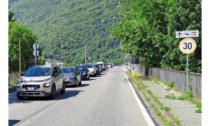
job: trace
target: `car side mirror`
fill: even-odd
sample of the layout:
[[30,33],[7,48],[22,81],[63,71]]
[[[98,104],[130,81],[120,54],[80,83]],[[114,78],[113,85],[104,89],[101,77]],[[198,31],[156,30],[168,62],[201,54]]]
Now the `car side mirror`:
[[21,76],[24,76],[25,72],[23,70],[21,73]]
[[51,76],[55,77],[59,74],[55,73]]

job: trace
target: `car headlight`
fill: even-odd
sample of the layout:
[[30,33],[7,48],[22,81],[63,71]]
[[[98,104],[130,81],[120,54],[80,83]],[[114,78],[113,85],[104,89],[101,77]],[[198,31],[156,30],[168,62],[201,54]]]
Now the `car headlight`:
[[51,84],[47,83],[42,84],[45,86],[43,87],[50,87],[50,85]]
[[65,78],[64,81],[69,81],[71,79],[69,78]]
[[17,83],[16,86],[17,87],[19,88],[21,85],[20,83]]
[[23,83],[23,80],[20,78],[19,78],[16,84],[16,87],[19,87],[17,88],[21,87],[21,83]]
[[86,72],[84,72],[83,75],[86,75]]
[[20,78],[19,77],[17,84],[19,84],[23,83],[23,80]]

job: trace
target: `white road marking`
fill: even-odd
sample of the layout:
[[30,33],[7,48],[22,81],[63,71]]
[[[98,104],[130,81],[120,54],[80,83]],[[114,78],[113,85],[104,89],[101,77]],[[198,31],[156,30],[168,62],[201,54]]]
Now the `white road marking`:
[[[155,126],[155,125],[151,118],[144,107],[137,95],[132,85],[128,79],[127,75],[126,74],[125,72],[125,76],[126,78],[128,83],[131,90],[138,105],[138,106],[140,109],[145,119],[149,126]],[[124,72],[125,70],[125,68],[123,67]]]

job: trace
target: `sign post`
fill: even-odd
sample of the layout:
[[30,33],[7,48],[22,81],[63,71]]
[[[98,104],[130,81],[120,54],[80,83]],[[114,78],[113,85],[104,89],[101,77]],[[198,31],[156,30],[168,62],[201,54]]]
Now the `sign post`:
[[188,71],[189,60],[188,55],[189,54],[195,51],[196,47],[196,43],[193,39],[189,38],[186,38],[182,40],[181,41],[179,45],[179,47],[180,51],[184,53],[184,54],[188,54],[186,56],[186,68],[187,78],[186,76],[187,80],[187,86],[188,84],[188,80],[189,76]]
[[199,35],[199,31],[197,30],[192,30],[188,31],[176,31],[176,38],[187,38],[198,37]]
[[38,52],[39,44],[38,43],[34,43],[33,46],[33,50],[34,48],[33,54],[35,57],[35,66],[37,61],[37,56],[39,56],[39,50]]

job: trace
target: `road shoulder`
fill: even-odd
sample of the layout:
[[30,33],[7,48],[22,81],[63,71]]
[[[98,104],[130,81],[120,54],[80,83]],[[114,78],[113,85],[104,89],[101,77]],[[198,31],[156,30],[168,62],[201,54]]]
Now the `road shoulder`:
[[[145,85],[143,90],[138,90],[138,93],[142,96],[144,96],[142,98],[145,103],[150,109],[154,109],[150,111],[157,115],[154,117],[157,117],[164,125],[171,124],[175,125],[194,126],[200,126],[201,124],[201,113],[197,113],[195,112],[197,108],[196,105],[187,100],[177,100],[166,98],[166,96],[179,96],[180,94],[172,90],[168,90],[165,86],[158,84],[151,80],[142,76],[139,78],[141,79],[141,84]],[[159,112],[159,114],[166,117],[165,120],[166,118],[165,124],[163,118],[162,118],[156,114]],[[132,84],[137,88],[139,88],[139,85],[137,84]],[[156,103],[156,105],[154,101],[158,102]],[[127,71],[129,70],[125,70],[125,72]],[[136,83],[140,83],[140,82],[136,82]],[[172,124],[175,123],[177,124]]]

